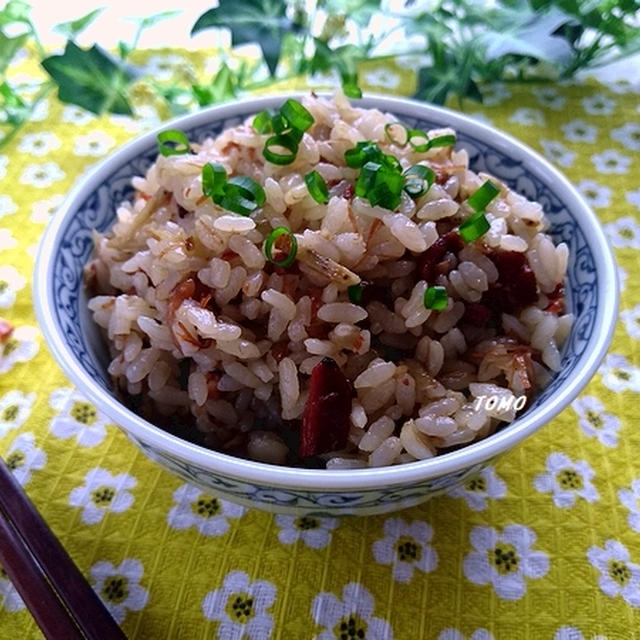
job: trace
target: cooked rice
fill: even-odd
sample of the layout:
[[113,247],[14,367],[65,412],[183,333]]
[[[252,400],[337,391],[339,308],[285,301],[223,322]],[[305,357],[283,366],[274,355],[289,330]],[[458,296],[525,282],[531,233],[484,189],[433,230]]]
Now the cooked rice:
[[[299,464],[297,439],[309,395],[309,375],[325,356],[334,359],[352,386],[349,439],[343,451],[322,451],[315,461],[332,469],[381,466],[428,458],[487,436],[515,418],[516,410],[505,405],[525,393],[529,401],[561,366],[560,349],[571,328],[572,315],[563,314],[562,289],[569,255],[565,244],[553,245],[540,203],[528,201],[494,178],[501,194],[486,207],[490,230],[477,241],[443,252],[428,283],[418,274],[420,256],[472,213],[465,201],[489,176],[469,171],[467,151],[443,147],[420,153],[388,142],[383,126],[396,120],[389,114],[352,107],[341,95],[332,100],[309,96],[301,101],[316,121],[304,135],[294,162],[283,167],[265,161],[260,151],[266,139],[254,131],[249,120],[193,147],[194,154],[159,157],[144,176],[134,177],[135,198],[120,205],[112,232],[95,238],[95,255],[87,270],[94,296],[89,303],[95,322],[104,329],[113,358],[108,370],[116,385],[139,412],[156,423],[219,450],[274,464]],[[344,152],[367,139],[397,158],[404,169],[419,162],[435,168],[437,179],[427,193],[414,201],[405,194],[395,212],[351,195],[357,171],[345,165]],[[264,187],[267,202],[249,218],[229,213],[202,195],[201,168],[207,162],[223,163],[229,175],[247,175]],[[521,306],[496,304],[496,291],[508,297],[519,282],[505,282],[498,266],[500,256],[520,254],[535,276],[537,301]],[[277,268],[264,257],[265,236],[278,225],[294,231],[299,246],[296,263],[288,269]],[[327,205],[318,204],[309,193],[302,176],[314,169],[329,183],[331,197]],[[426,309],[422,297],[430,284],[446,287],[449,302],[443,311]],[[346,287],[362,281],[372,293],[360,302],[350,300]],[[475,406],[479,396],[496,396],[505,400],[494,409]],[[481,321],[487,309],[493,319]]]

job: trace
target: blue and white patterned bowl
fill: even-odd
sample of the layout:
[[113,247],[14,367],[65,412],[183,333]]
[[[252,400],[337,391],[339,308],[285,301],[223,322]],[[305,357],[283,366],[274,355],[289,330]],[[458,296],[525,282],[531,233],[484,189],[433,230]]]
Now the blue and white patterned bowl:
[[[117,151],[75,187],[47,229],[37,260],[34,297],[38,318],[51,351],[70,379],[152,459],[176,475],[222,497],[247,505],[274,511],[339,515],[387,512],[411,506],[461,484],[495,458],[538,430],[567,406],[592,377],[610,341],[617,313],[618,293],[613,256],[595,216],[565,178],[540,156],[511,137],[454,112],[407,100],[371,96],[360,101],[360,105],[394,113],[400,121],[421,129],[451,125],[458,133],[458,146],[468,149],[472,169],[489,172],[529,198],[541,202],[551,222],[551,234],[557,242],[565,241],[570,249],[567,292],[569,309],[576,315],[574,325],[563,351],[562,370],[514,424],[482,441],[437,458],[385,468],[333,471],[289,468],[253,462],[209,450],[169,434],[130,411],[114,395],[107,372],[108,354],[88,311],[81,275],[92,249],[92,230],[106,231],[114,221],[116,206],[132,195],[131,176],[143,175],[157,154],[156,131],[144,135]],[[278,107],[287,96],[271,96],[220,106],[174,120],[161,128],[178,127],[197,141],[216,134],[265,108]]]

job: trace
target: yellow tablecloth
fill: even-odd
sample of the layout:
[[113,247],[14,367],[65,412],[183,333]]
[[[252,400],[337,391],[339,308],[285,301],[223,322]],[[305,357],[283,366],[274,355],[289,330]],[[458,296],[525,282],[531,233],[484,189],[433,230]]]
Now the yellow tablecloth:
[[[162,116],[152,104],[139,107],[140,118],[100,117],[61,103],[51,92],[10,145],[0,153],[0,314],[17,327],[0,354],[0,453],[130,638],[278,638],[349,638],[467,640],[640,638],[640,431],[638,419],[640,384],[640,293],[638,289],[640,233],[640,88],[621,83],[610,86],[592,83],[545,86],[497,85],[484,89],[485,104],[466,103],[466,112],[513,134],[551,159],[577,186],[597,212],[614,247],[622,285],[621,317],[609,355],[585,392],[552,423],[461,490],[397,514],[376,517],[302,521],[246,509],[207,497],[148,461],[121,432],[74,390],[51,358],[35,322],[31,290],[34,253],[52,212],[85,170]],[[0,571],[0,638],[40,638],[38,629],[4,573]],[[410,94],[416,78],[392,64],[359,70],[365,89]],[[199,70],[217,63],[202,54],[166,51],[148,53],[146,62],[160,80],[185,71],[191,61]],[[33,61],[24,56],[11,71],[23,83],[40,73]]]

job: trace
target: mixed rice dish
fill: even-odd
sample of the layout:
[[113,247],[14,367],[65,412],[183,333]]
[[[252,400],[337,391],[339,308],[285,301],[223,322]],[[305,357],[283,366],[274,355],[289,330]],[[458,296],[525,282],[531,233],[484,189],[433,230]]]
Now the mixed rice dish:
[[95,252],[85,271],[94,321],[105,331],[110,351],[109,373],[118,392],[133,409],[156,425],[221,452],[270,463],[336,469],[391,465],[429,458],[479,440],[506,426],[561,366],[560,349],[571,328],[572,316],[564,313],[564,282],[569,251],[564,243],[554,246],[541,205],[524,198],[494,177],[469,170],[466,150],[456,148],[452,129],[422,131],[408,128],[388,113],[354,107],[340,94],[331,99],[311,95],[258,115],[203,142],[189,141],[183,132],[171,129],[158,135],[159,155],[145,175],[133,178],[134,198],[119,205],[115,226],[105,235],[95,233]]

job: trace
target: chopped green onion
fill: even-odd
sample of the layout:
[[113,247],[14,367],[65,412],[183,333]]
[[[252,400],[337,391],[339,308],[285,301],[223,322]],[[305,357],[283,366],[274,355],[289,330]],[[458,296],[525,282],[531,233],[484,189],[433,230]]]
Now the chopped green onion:
[[424,165],[414,165],[402,173],[405,179],[404,188],[408,195],[416,199],[426,194],[435,180],[435,174],[430,168]]
[[[412,129],[408,131],[408,143],[414,151],[419,152],[419,153],[428,151],[431,145],[428,136],[424,131],[416,129]],[[414,142],[415,139],[424,140],[424,142]]]
[[222,195],[225,184],[227,180],[227,174],[223,165],[218,163],[206,163],[202,169],[202,190],[204,195],[215,200],[215,198]]
[[342,88],[345,95],[347,97],[355,99],[359,99],[362,98],[362,91],[358,85],[352,82],[347,83],[343,83]]
[[[268,162],[279,165],[287,165],[292,163],[295,159],[298,149],[298,141],[287,134],[277,134],[267,139],[263,151],[263,155]],[[289,153],[284,153],[273,150],[273,148],[285,149]]]
[[463,241],[469,243],[476,240],[486,233],[489,229],[490,225],[486,217],[483,212],[476,212],[460,225],[459,230],[460,235]]
[[302,132],[306,131],[314,123],[314,119],[312,115],[302,104],[297,101],[289,98],[280,108],[280,113],[288,122],[291,127],[292,128]]
[[323,204],[329,202],[329,191],[326,183],[320,174],[315,170],[313,170],[306,174],[304,179],[308,190],[313,199],[317,202]]
[[358,168],[363,167],[368,161],[380,162],[384,159],[384,155],[378,146],[374,143],[370,141],[362,141],[357,143],[355,147],[346,151],[344,155],[346,164],[351,168]]
[[240,215],[247,216],[257,209],[259,205],[254,201],[244,197],[238,193],[231,195],[226,195],[226,187],[225,189],[225,195],[222,197],[216,200],[216,203],[224,209]]
[[161,132],[157,135],[158,149],[160,154],[164,156],[179,155],[188,153],[190,149],[189,140],[185,133],[177,129],[172,129]]
[[348,287],[347,290],[348,299],[355,304],[359,304],[362,300],[362,295],[363,293],[361,284],[356,284]]
[[231,197],[238,195],[249,200],[254,202],[259,206],[263,205],[266,199],[266,195],[264,189],[256,182],[251,178],[247,176],[233,176],[227,183],[224,188],[225,195]]
[[402,166],[399,160],[395,156],[391,155],[383,155],[383,161],[386,166],[398,172],[402,172]]
[[367,162],[362,169],[356,182],[355,191],[356,195],[368,199],[372,206],[379,205],[390,210],[394,210],[400,202],[402,189],[404,180],[400,172],[386,165],[374,162]]
[[446,147],[455,145],[456,141],[456,136],[451,134],[447,134],[430,139],[429,144],[430,148],[442,147]]
[[255,130],[260,134],[272,133],[273,129],[272,120],[275,114],[270,110],[264,109],[256,115],[253,121],[252,125]]
[[[266,258],[275,265],[282,267],[289,267],[294,261],[296,257],[298,247],[296,238],[290,230],[285,227],[280,226],[272,230],[266,238],[264,249]],[[283,249],[278,246],[280,238],[288,240],[288,249]],[[274,254],[286,253],[285,258],[279,259]]]
[[429,286],[425,292],[423,299],[424,308],[440,311],[446,309],[448,301],[448,297],[446,288],[442,286]]
[[273,130],[276,134],[285,132],[290,127],[289,123],[285,117],[281,113],[273,114],[271,121],[271,125]]
[[478,190],[468,198],[467,203],[474,211],[481,212],[485,210],[487,205],[500,193],[500,189],[493,183],[489,180],[486,180]]
[[[385,125],[384,130],[385,134],[390,142],[399,146],[402,147],[406,146],[409,140],[409,129],[405,125],[400,122],[393,122]],[[392,128],[400,128],[403,132],[403,136],[399,139],[394,137],[393,133]]]

